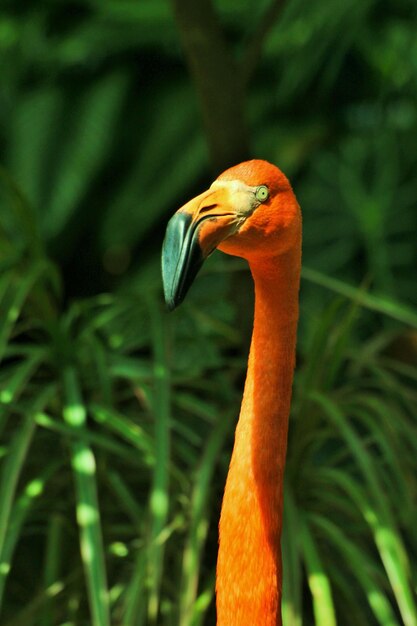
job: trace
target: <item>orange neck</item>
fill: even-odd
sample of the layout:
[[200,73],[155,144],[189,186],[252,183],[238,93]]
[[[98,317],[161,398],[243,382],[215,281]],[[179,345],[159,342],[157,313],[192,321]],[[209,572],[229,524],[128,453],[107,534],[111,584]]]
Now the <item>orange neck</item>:
[[255,319],[245,389],[225,491],[220,522],[220,543],[217,570],[217,626],[281,626],[281,596],[282,574],[280,540],[282,524],[283,494],[283,478],[286,452],[288,423],[295,354],[300,266],[300,249],[293,249],[266,263],[250,264],[255,284]]

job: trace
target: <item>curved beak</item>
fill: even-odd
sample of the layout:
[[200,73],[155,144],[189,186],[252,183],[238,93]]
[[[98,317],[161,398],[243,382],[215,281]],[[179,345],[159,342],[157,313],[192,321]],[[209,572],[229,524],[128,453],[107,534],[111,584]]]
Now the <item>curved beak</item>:
[[176,212],[169,222],[167,228],[162,250],[162,271],[164,294],[167,307],[171,312],[181,303],[204,261],[217,246],[221,242],[236,231],[240,222],[233,208],[230,197],[231,193],[225,186],[216,190],[210,189],[193,199]]

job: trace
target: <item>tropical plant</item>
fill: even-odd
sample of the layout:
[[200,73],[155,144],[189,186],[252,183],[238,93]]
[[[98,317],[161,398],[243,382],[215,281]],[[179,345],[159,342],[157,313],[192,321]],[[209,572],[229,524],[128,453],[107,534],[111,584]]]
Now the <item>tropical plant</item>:
[[[0,44],[6,69],[2,74],[0,120],[2,141],[0,157],[38,214],[43,239],[65,273],[68,288],[74,295],[107,289],[130,269],[140,270],[154,259],[154,248],[148,244],[150,236],[160,232],[173,207],[191,195],[200,181],[208,182],[209,157],[194,90],[182,62],[179,40],[180,29],[168,4],[162,0],[147,2],[81,0],[67,3],[26,2],[19,10],[15,3],[7,3],[0,17]],[[415,107],[414,3],[410,0],[395,3],[351,0],[342,6],[321,2],[307,6],[303,0],[269,3],[250,0],[238,3],[222,0],[216,3],[217,17],[226,34],[227,51],[236,59],[236,72],[245,84],[240,106],[247,104],[252,152],[279,164],[292,180],[304,211],[304,249],[310,266],[355,283],[367,276],[379,292],[416,302],[407,268],[417,261],[413,235],[417,229],[413,172],[417,161],[413,141],[417,121]],[[225,135],[224,124],[217,129],[220,136]]]
[[[233,308],[220,302],[216,308],[206,294],[227,287],[228,273],[218,273],[216,263],[201,277],[202,285],[178,315],[164,316],[158,301],[158,289],[92,297],[66,305],[62,298],[62,283],[57,269],[45,256],[31,211],[11,181],[4,175],[3,193],[8,199],[8,220],[2,223],[1,342],[2,463],[0,473],[0,597],[4,624],[58,624],[203,624],[212,621],[218,503],[225,474],[245,363],[235,356],[239,335],[233,325]],[[285,584],[284,613],[286,626],[311,623],[329,625],[354,623],[411,626],[416,619],[412,572],[416,544],[413,531],[413,509],[416,496],[414,431],[417,399],[413,386],[417,370],[389,356],[393,332],[378,335],[354,347],[349,336],[361,309],[338,298],[313,326],[296,378],[288,457],[284,545]],[[374,307],[376,302],[357,290],[355,299],[365,298],[365,306]],[[406,308],[392,309],[400,319]]]
[[[415,3],[411,0],[325,2],[244,0],[188,1],[75,0],[19,3],[5,0],[0,11],[0,158],[5,168],[0,172],[0,622],[6,626],[137,626],[148,624],[195,626],[214,623],[213,591],[219,509],[243,382],[252,309],[244,265],[213,255],[180,311],[166,317],[160,302],[159,250],[168,214],[209,181],[225,159],[247,152],[276,162],[290,176],[304,212],[304,260],[298,357],[289,440],[283,547],[285,571],[284,626],[374,625],[413,626],[417,623],[415,600],[417,547],[413,525],[416,496],[416,256],[415,165],[416,98]],[[211,36],[216,36],[217,50],[210,72],[223,81],[211,83],[219,97],[213,108],[204,98],[202,67],[191,81],[183,57],[192,62],[186,25],[190,16],[199,22],[198,6],[211,15]],[[234,106],[224,106],[232,75]]]
[[415,624],[417,617],[414,587],[414,564],[416,545],[411,530],[417,483],[414,479],[416,451],[413,433],[415,428],[415,369],[391,359],[389,347],[393,339],[392,333],[381,333],[355,346],[349,335],[360,311],[356,304],[347,308],[342,300],[336,300],[316,323],[306,361],[299,370],[296,382],[286,478],[285,563],[287,567],[285,613],[285,624],[301,624],[310,607],[303,607],[303,577],[306,572],[312,601],[315,624]]

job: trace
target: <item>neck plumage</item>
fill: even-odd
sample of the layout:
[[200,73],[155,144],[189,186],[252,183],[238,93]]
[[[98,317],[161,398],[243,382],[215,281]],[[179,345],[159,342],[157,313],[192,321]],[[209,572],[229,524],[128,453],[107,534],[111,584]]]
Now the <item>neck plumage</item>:
[[263,264],[250,264],[255,286],[255,313],[247,376],[240,416],[236,431],[235,442],[223,502],[219,529],[220,539],[216,584],[217,598],[217,626],[281,626],[281,596],[282,574],[280,540],[282,524],[283,496],[283,480],[287,440],[288,423],[295,356],[300,266],[300,251],[297,247]]

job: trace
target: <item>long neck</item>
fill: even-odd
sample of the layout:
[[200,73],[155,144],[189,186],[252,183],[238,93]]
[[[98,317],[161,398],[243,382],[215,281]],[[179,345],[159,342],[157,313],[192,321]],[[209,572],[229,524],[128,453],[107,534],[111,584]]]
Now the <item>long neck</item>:
[[281,626],[281,596],[282,574],[280,540],[282,524],[283,494],[283,479],[287,441],[288,422],[295,357],[300,261],[300,249],[293,249],[264,264],[251,265],[255,286],[255,316],[246,383],[240,416],[236,431],[235,443],[225,490],[220,521],[220,541],[217,571],[217,626],[243,626],[249,624],[267,626]]

